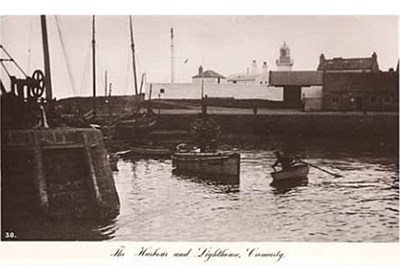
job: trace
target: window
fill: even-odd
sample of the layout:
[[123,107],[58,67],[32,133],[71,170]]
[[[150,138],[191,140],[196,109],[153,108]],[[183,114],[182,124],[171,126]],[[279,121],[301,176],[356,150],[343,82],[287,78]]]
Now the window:
[[339,98],[337,97],[332,97],[332,103],[338,103],[339,102]]
[[385,96],[383,99],[383,100],[385,103],[389,103],[390,101],[390,97],[389,96]]
[[373,103],[377,102],[376,101],[376,97],[372,96],[370,98],[370,102]]

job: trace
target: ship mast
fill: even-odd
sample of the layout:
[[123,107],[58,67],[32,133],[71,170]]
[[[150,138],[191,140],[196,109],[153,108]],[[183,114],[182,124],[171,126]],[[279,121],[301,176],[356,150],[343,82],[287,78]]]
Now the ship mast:
[[48,104],[52,99],[52,89],[51,78],[50,61],[49,48],[47,30],[46,20],[46,16],[45,15],[41,15],[41,27],[42,31],[43,49],[44,57],[45,77],[46,98]]
[[171,42],[171,46],[170,44],[171,50],[171,82],[173,85],[174,81],[174,45],[173,41],[174,37],[173,32],[173,28],[171,28],[170,30]]
[[95,15],[93,15],[92,20],[92,62],[93,70],[92,68],[93,78],[93,96],[92,101],[93,117],[96,118],[97,109],[96,108],[96,62],[95,43],[96,45],[95,36]]
[[135,47],[133,33],[132,21],[132,17],[130,16],[129,16],[130,26],[130,36],[131,44],[132,56],[133,68],[134,82],[134,86],[136,98],[138,97],[137,79],[136,69],[135,54]]

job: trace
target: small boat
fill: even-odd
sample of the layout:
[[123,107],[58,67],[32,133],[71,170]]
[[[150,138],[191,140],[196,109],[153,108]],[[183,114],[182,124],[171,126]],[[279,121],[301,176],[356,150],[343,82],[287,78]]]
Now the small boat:
[[275,180],[270,184],[273,188],[273,194],[277,195],[282,194],[284,194],[298,187],[305,186],[307,186],[308,182],[308,178],[301,177],[299,178],[293,178],[289,179]]
[[131,139],[150,132],[157,122],[157,115],[150,113],[139,115],[132,115],[125,118],[119,120],[115,125],[115,137],[122,139]]
[[174,152],[170,149],[165,147],[160,146],[144,145],[143,146],[139,146],[131,147],[130,152],[131,155],[144,156],[154,157],[155,155],[156,157],[163,156],[169,156]]
[[274,181],[278,181],[290,179],[301,178],[306,178],[309,172],[309,167],[307,164],[303,163],[300,163],[293,165],[290,169],[273,172],[271,174]]
[[176,170],[205,174],[230,175],[239,176],[240,172],[240,154],[236,152],[227,152],[221,151],[219,152],[177,152],[172,155],[173,166]]

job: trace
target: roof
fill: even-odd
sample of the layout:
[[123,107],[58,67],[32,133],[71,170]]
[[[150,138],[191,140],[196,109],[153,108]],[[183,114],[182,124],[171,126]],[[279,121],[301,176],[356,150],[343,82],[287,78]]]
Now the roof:
[[324,73],[324,91],[337,92],[349,91],[356,92],[376,92],[389,91],[393,92],[398,91],[398,86],[399,76],[397,72],[362,72],[358,73],[356,72],[352,73],[346,72],[348,73]]
[[212,70],[207,70],[202,73],[200,73],[192,77],[193,78],[221,78],[225,79],[226,78],[222,75]]
[[377,63],[376,56],[364,58],[345,58],[339,57],[331,59],[321,59],[317,70],[323,71],[352,70],[364,70],[379,71],[379,67]]
[[270,74],[269,84],[273,86],[313,86],[322,85],[323,76],[323,72],[319,71],[271,71]]

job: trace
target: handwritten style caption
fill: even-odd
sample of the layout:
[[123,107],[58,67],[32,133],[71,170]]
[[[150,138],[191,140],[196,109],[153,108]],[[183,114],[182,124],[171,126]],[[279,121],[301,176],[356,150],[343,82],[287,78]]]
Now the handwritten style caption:
[[270,251],[256,247],[245,248],[240,250],[232,250],[229,248],[203,247],[195,248],[188,248],[177,251],[173,250],[173,251],[167,249],[152,247],[141,247],[132,251],[128,251],[127,247],[121,245],[118,249],[114,250],[111,254],[112,257],[119,258],[130,256],[141,258],[154,258],[158,259],[173,258],[189,258],[200,259],[207,263],[212,260],[221,259],[262,259],[267,260],[270,262],[279,262],[286,257],[282,251]]

